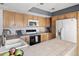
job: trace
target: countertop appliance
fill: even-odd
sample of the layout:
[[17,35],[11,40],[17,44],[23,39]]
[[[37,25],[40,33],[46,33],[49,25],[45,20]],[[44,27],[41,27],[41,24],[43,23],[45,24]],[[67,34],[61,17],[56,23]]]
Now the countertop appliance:
[[69,41],[74,42],[76,43],[77,41],[77,20],[74,18],[72,18],[70,19],[57,20],[56,23],[56,37],[57,39]]

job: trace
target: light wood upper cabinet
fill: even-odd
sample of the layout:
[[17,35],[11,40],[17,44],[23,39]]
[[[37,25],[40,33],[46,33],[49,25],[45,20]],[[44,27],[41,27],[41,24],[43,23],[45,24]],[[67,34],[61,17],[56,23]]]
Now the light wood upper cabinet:
[[23,15],[24,16],[25,15],[18,13],[16,13],[15,16],[15,25],[18,27],[23,27],[24,23],[23,24],[24,21]]
[[41,27],[45,27],[50,26],[50,19],[44,18],[46,17],[36,16],[24,14],[13,12],[8,11],[4,11],[4,22],[3,20],[4,24],[3,22],[4,28],[9,28],[10,26],[13,27],[11,26],[20,27],[24,27],[28,26],[28,20],[38,20],[39,26]]
[[4,9],[3,16],[3,26],[4,28],[8,28],[12,26],[13,24],[14,26],[14,21],[15,13],[14,12],[6,11]]
[[35,20],[38,20],[38,16],[33,16],[34,21]]
[[45,18],[43,17],[38,17],[39,25],[39,26],[43,27],[47,26],[45,25],[46,23],[45,22]]
[[9,21],[8,23],[9,17],[8,19],[9,15],[6,15],[9,13],[6,11],[4,11],[3,14],[4,15],[3,20],[4,18],[3,23],[3,28],[5,28],[9,27]]
[[63,20],[65,17],[63,13],[62,15],[58,15],[58,20]]
[[33,16],[31,15],[27,15],[28,20],[33,20]]
[[46,18],[45,23],[46,28],[47,27],[50,26],[50,18]]
[[76,18],[77,16],[77,12],[72,12],[64,14],[65,19],[72,18]]
[[25,13],[24,16],[24,27],[28,26],[28,17]]

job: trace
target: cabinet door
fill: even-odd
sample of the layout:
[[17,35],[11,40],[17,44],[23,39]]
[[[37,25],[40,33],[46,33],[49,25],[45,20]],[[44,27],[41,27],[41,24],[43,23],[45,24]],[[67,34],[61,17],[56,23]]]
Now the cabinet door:
[[50,26],[50,18],[46,18],[45,23],[46,28],[47,27]]
[[9,26],[9,12],[8,11],[4,11],[3,14],[4,18],[3,16],[3,28],[8,28]]
[[31,15],[27,15],[28,20],[33,20],[33,16]]
[[22,22],[24,22],[23,15],[24,14],[16,13],[15,16],[15,23],[16,27],[23,27],[24,23]]
[[50,40],[54,38],[56,36],[51,33],[48,33],[48,39]]
[[43,17],[38,17],[39,25],[39,26],[44,27],[45,27],[45,18]]
[[56,36],[56,20],[58,19],[57,16],[54,16],[50,19],[52,20],[51,23],[52,21],[51,29],[53,38],[57,37]]
[[6,11],[4,11],[3,16],[3,20],[4,18],[3,22],[3,26],[4,28],[8,28],[14,25],[14,14],[15,16],[14,12]]
[[38,20],[38,16],[33,16],[34,21],[35,20]]
[[41,36],[41,42],[49,40],[48,39],[48,35],[46,33],[42,33]]
[[76,18],[77,14],[77,12],[72,12],[64,14],[65,18],[65,19],[70,18]]
[[24,16],[24,27],[28,26],[28,17],[25,13]]
[[41,41],[43,42],[44,41],[51,40],[53,36],[52,37],[52,33],[42,33],[41,36]]
[[63,13],[62,15],[58,15],[58,20],[63,20],[65,17]]
[[9,27],[10,27],[14,26],[15,22],[15,13],[13,12],[9,12]]

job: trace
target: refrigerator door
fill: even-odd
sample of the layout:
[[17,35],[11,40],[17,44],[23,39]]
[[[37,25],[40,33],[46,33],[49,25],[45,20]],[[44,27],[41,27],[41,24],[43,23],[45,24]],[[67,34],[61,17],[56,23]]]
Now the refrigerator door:
[[71,18],[73,19],[65,19],[63,22],[63,31],[62,29],[63,35],[62,33],[63,40],[70,41],[76,43],[77,39],[77,22],[75,18]]
[[56,22],[56,37],[57,39],[69,41],[74,42],[76,43],[77,39],[77,22],[75,18],[71,18],[71,19],[58,20]]
[[62,40],[62,36],[63,32],[62,33],[63,27],[63,20],[57,20],[56,23],[56,38],[60,40]]

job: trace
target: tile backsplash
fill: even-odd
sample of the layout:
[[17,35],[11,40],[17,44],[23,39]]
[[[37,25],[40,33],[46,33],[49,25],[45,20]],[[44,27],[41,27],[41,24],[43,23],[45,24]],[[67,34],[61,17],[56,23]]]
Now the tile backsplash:
[[11,35],[16,35],[16,30],[23,30],[22,33],[25,34],[26,33],[26,29],[37,29],[38,31],[37,30],[38,33],[42,32],[46,32],[46,27],[28,27],[24,28],[9,28],[11,32]]

